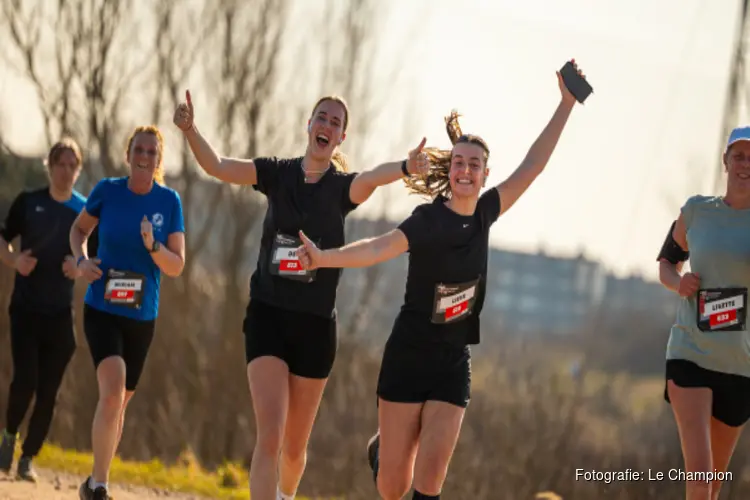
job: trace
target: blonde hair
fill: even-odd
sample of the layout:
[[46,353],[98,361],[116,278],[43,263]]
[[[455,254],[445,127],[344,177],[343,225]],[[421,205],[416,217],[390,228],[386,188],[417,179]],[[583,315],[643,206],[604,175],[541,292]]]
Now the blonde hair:
[[129,137],[126,149],[126,157],[129,157],[131,147],[136,136],[140,134],[149,134],[157,138],[158,162],[157,166],[154,172],[154,181],[161,185],[165,185],[164,175],[163,160],[164,140],[159,128],[154,125],[137,126]]
[[[344,109],[343,132],[345,133],[347,129],[349,121],[349,108],[344,98],[336,95],[328,95],[320,98],[315,104],[312,110],[311,117],[315,114],[315,112],[320,105],[321,104],[328,101],[340,104]],[[336,169],[343,172],[348,172],[348,160],[345,154],[337,146],[332,156],[331,161]]]
[[44,163],[48,168],[57,163],[64,152],[69,151],[73,153],[77,161],[77,166],[81,166],[82,162],[82,154],[79,145],[71,138],[66,137],[61,139],[53,145],[49,151]]
[[[450,177],[453,150],[444,150],[432,147],[422,149],[427,154],[430,164],[430,169],[426,176],[407,176],[404,181],[408,189],[414,194],[419,194],[433,198],[440,195],[446,198],[451,198]],[[447,133],[453,145],[464,143],[473,144],[481,147],[484,153],[485,166],[489,157],[489,148],[484,140],[476,135],[462,133],[458,120],[459,114],[454,109],[445,119]]]

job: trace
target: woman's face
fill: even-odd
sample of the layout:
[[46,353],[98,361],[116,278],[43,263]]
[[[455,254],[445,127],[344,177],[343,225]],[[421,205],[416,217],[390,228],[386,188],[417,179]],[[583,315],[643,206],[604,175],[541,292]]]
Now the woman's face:
[[750,141],[740,141],[733,144],[726,153],[724,160],[728,176],[727,180],[728,190],[750,192]]
[[154,173],[159,164],[159,144],[158,139],[155,135],[148,133],[139,133],[134,138],[128,156],[128,160],[133,180],[139,183],[150,183],[154,178]]
[[485,153],[482,147],[476,144],[466,143],[458,143],[453,147],[449,177],[452,196],[462,198],[478,198],[482,187],[488,174],[484,158]]

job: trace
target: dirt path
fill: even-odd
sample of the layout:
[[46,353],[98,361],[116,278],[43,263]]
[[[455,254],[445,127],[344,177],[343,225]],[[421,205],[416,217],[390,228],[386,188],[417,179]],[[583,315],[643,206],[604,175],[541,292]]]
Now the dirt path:
[[[17,480],[12,476],[7,476],[0,471],[0,500],[78,500],[78,488],[83,479],[76,476],[45,470],[37,470],[40,476],[39,482],[35,484]],[[170,498],[176,500],[206,500],[206,498],[124,485],[115,484],[110,486],[110,494],[117,500],[149,500]]]

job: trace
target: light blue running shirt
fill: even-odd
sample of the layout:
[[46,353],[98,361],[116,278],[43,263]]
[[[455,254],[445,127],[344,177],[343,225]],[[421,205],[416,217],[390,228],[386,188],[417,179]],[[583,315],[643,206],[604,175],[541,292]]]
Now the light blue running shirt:
[[[692,272],[699,274],[702,288],[732,288],[739,287],[750,288],[750,209],[735,209],[728,206],[721,197],[697,195],[688,199],[681,210],[687,231],[687,239],[690,256],[690,267]],[[698,327],[697,318],[698,294],[687,298],[680,297],[676,320],[671,329],[666,354],[667,359],[682,359],[692,361],[704,368],[720,372],[750,377],[750,335],[747,324],[742,331],[701,331]],[[742,306],[747,310],[747,303]]]

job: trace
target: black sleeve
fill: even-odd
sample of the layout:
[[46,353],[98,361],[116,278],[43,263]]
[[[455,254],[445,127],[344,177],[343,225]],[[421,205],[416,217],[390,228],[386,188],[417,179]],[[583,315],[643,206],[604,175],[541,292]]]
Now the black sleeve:
[[352,202],[350,194],[350,191],[352,183],[358,174],[359,173],[347,173],[341,176],[342,180],[341,183],[342,187],[341,204],[342,212],[345,216],[360,206]]
[[497,188],[493,187],[482,194],[479,199],[476,208],[480,215],[483,225],[488,228],[498,219],[501,209],[501,202],[499,192]]
[[398,225],[398,229],[404,233],[409,245],[409,252],[419,251],[419,249],[427,248],[430,244],[435,234],[436,229],[431,222],[432,218],[428,215],[433,204],[429,203],[417,207],[410,216]]
[[4,221],[0,227],[0,234],[6,242],[10,242],[17,236],[23,233],[25,221],[25,205],[26,193],[22,191],[15,199],[11,205]]
[[275,191],[278,185],[279,169],[279,162],[277,157],[260,157],[253,159],[253,164],[255,165],[257,181],[253,188],[267,196]]

